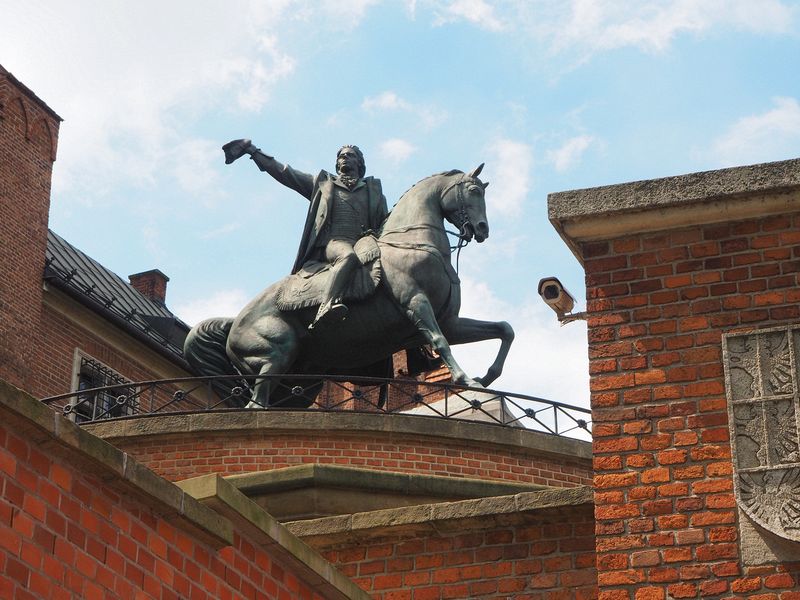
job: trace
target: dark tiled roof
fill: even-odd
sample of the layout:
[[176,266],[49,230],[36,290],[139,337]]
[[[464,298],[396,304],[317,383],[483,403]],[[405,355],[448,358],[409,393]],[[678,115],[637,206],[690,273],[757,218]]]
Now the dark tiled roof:
[[127,282],[72,245],[52,231],[48,231],[48,238],[44,279],[67,293],[102,316],[159,350],[168,358],[183,366],[183,343],[190,327],[174,315],[161,303],[152,300],[140,293]]

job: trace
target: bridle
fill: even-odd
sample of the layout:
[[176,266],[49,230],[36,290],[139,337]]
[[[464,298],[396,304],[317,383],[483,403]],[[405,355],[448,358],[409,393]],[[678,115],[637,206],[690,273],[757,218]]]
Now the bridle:
[[[462,188],[463,184],[470,183],[480,184],[471,175],[462,174],[458,180],[445,187],[439,197],[439,202],[443,204],[447,194],[456,187],[456,201],[457,205],[456,212],[459,232],[451,231],[443,227],[439,227],[428,224],[413,225],[391,230],[383,230],[381,238],[388,233],[400,233],[418,229],[431,229],[441,231],[448,235],[457,237],[459,242],[454,246],[448,246],[451,251],[456,250],[456,263],[455,270],[457,275],[459,268],[460,251],[472,240],[465,238],[467,225],[471,228],[474,236],[475,228],[470,219],[467,209],[467,205]],[[426,249],[419,245],[391,242],[381,239],[379,243],[397,247],[415,248],[419,250]],[[437,250],[436,255],[441,256]]]
[[[462,175],[459,179],[445,188],[440,195],[441,202],[444,203],[445,198],[450,191],[455,187],[456,195],[456,219],[459,229],[458,233],[445,229],[446,234],[459,237],[456,246],[450,246],[450,250],[456,250],[456,273],[458,273],[459,267],[460,251],[473,239],[475,232],[475,227],[471,221],[467,209],[463,191],[463,184],[473,182],[473,178],[467,175]],[[467,229],[468,225],[472,231],[472,237],[466,238]]]

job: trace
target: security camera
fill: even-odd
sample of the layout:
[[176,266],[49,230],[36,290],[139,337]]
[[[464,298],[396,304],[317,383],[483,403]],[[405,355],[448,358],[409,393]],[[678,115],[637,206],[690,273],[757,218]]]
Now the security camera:
[[557,315],[559,320],[563,325],[578,319],[585,319],[587,314],[583,313],[570,314],[575,304],[575,299],[564,287],[562,283],[555,277],[547,277],[540,280],[538,286],[538,292],[544,301]]
[[540,280],[538,286],[538,292],[546,304],[558,314],[559,318],[567,313],[571,312],[575,304],[575,299],[564,287],[562,283],[555,277],[547,277]]

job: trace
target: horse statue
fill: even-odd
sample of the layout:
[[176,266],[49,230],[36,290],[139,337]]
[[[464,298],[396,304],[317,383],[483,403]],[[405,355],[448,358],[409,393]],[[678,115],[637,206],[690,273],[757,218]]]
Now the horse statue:
[[[413,186],[402,196],[385,221],[377,239],[381,272],[378,283],[369,296],[351,304],[347,320],[308,330],[316,309],[312,306],[291,310],[281,309],[282,295],[294,274],[268,287],[243,308],[237,317],[208,319],[195,326],[185,340],[185,357],[200,376],[239,375],[271,376],[292,373],[342,373],[367,375],[371,366],[401,350],[430,345],[450,371],[454,383],[469,387],[489,386],[500,375],[514,336],[512,327],[506,322],[483,321],[460,317],[460,281],[451,263],[451,248],[444,225],[445,219],[459,229],[460,245],[475,239],[479,244],[489,236],[484,193],[487,185],[479,180],[482,164],[470,173],[454,170],[427,177]],[[494,361],[482,377],[470,378],[454,359],[449,346],[499,338],[500,347]],[[278,403],[273,377],[263,377],[254,384],[250,406],[267,407]]]

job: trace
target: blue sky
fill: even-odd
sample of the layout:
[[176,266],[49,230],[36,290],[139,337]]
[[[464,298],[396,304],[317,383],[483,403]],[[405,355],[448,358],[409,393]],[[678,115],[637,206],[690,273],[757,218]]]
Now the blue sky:
[[[584,306],[583,271],[547,221],[547,193],[800,156],[800,4],[786,0],[538,1],[490,0],[191,2],[49,2],[0,0],[0,62],[64,117],[52,196],[50,228],[122,276],[156,267],[169,275],[168,306],[189,323],[208,316],[235,314],[255,293],[290,270],[305,214],[306,201],[262,174],[247,159],[225,167],[219,146],[233,138],[249,137],[266,152],[305,171],[333,170],[335,151],[346,142],[361,146],[369,173],[381,178],[390,207],[410,185],[428,175],[452,168],[468,170],[484,161],[491,235],[485,244],[468,246],[460,256],[465,316],[509,320],[518,332],[506,372],[495,387],[582,405],[589,404],[585,328],[581,322],[561,328],[535,294],[540,277],[557,274]],[[473,377],[483,373],[495,350],[491,343],[454,349]]]

